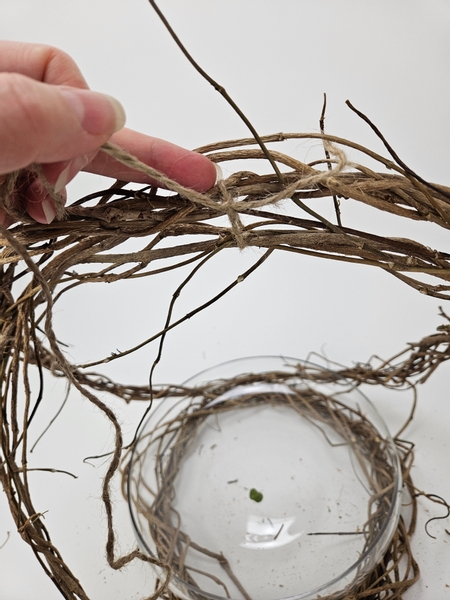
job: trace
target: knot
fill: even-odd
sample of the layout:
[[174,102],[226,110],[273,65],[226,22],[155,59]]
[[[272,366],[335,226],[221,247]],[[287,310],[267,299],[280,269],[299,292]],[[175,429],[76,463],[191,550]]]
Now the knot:
[[226,211],[228,217],[231,225],[231,231],[239,249],[243,250],[245,248],[246,244],[243,233],[244,226],[240,218],[238,210],[235,207],[235,203],[233,198],[222,180],[217,183],[217,185],[222,194],[223,200],[222,205]]

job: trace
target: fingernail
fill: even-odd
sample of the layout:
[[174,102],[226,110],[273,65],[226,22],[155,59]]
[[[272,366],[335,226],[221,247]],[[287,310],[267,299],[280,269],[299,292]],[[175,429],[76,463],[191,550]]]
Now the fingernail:
[[71,160],[60,174],[54,185],[54,189],[56,193],[61,192],[70,181],[75,177],[77,173],[81,170],[87,165],[89,161],[89,157],[83,155]]
[[36,178],[30,184],[26,192],[26,196],[27,200],[26,205],[26,209],[29,215],[38,223],[47,224],[51,223],[55,218],[56,214],[56,210],[54,202],[47,192],[40,179]]
[[108,95],[102,94],[88,90],[73,88],[62,88],[60,91],[80,122],[84,130],[89,134],[97,135],[116,132],[123,128],[126,120],[125,112],[119,101]]
[[214,164],[216,171],[216,178],[215,185],[220,181],[224,180],[223,179],[223,172],[220,166],[216,163],[214,163]]
[[43,199],[41,204],[42,210],[45,216],[45,220],[46,224],[50,224],[54,219],[56,215],[56,212],[54,204],[52,200],[48,197],[47,197]]

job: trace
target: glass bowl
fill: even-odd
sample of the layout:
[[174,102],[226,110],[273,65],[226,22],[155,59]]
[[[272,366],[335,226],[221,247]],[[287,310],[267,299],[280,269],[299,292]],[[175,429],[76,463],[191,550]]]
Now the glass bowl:
[[[200,373],[178,388],[173,388],[151,413],[139,432],[128,470],[128,501],[134,527],[142,550],[172,569],[170,589],[181,600],[282,600],[339,599],[363,584],[381,560],[396,530],[401,506],[402,482],[396,447],[382,419],[368,399],[347,380],[338,378],[333,372],[296,359],[270,356],[235,360]],[[164,580],[165,570],[157,567],[157,576]]]

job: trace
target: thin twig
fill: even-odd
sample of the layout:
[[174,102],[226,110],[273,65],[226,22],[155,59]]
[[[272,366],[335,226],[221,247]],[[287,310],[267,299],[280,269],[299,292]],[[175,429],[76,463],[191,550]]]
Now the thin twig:
[[225,99],[242,120],[251,132],[267,159],[270,163],[276,174],[280,183],[283,184],[283,177],[276,163],[271,156],[267,148],[256,130],[250,121],[227,92],[224,87],[219,84],[210,76],[203,69],[193,58],[174,31],[154,0],[149,0],[151,5],[163,23],[173,39],[190,63],[204,79],[210,83]]

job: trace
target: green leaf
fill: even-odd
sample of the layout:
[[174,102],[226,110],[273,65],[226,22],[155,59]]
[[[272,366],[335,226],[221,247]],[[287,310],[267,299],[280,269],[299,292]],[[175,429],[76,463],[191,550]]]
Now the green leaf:
[[256,502],[261,502],[263,498],[263,494],[254,488],[252,488],[249,493],[249,495],[250,499]]

